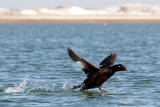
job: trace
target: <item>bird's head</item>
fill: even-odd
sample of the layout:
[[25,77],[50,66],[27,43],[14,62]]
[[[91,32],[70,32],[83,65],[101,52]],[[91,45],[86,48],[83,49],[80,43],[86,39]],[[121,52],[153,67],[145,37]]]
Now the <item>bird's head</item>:
[[110,68],[114,71],[129,71],[129,69],[128,69],[121,64],[116,64],[118,65],[114,65]]

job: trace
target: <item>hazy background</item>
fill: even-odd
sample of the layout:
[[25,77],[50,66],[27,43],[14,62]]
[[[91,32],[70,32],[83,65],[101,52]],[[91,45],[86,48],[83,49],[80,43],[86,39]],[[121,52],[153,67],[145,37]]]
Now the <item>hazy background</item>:
[[104,7],[110,5],[122,4],[127,3],[135,3],[152,4],[160,4],[160,0],[0,0],[0,7],[7,8],[36,8],[47,7],[51,7],[49,8],[55,7],[59,5],[69,5],[69,6],[71,5],[84,7],[91,8],[95,8]]
[[[20,105],[24,107],[77,107],[102,107],[106,106],[111,107],[160,107],[160,43],[160,0],[0,0],[0,82],[0,107],[19,107]],[[118,56],[114,64],[122,64],[127,67],[131,71],[123,72],[118,72],[105,83],[103,85],[103,89],[111,91],[108,93],[102,93],[97,89],[98,88],[84,91],[70,89],[74,86],[81,84],[86,78],[86,76],[78,65],[70,59],[67,53],[67,47],[71,47],[76,53],[88,61],[98,66],[100,61],[101,61],[111,53],[118,52]],[[69,5],[62,8],[53,8],[60,5]],[[139,4],[121,5],[117,4],[126,4],[128,3],[137,3]],[[85,9],[87,8],[101,8],[99,9]],[[49,23],[51,22],[63,22],[61,23]],[[94,23],[101,21],[104,23]],[[144,22],[142,23],[132,23],[134,22]],[[146,22],[155,22],[153,23],[144,23]],[[152,4],[156,4],[157,5],[149,6]],[[48,22],[46,23],[38,23],[40,22]],[[88,22],[86,23],[78,23],[80,22]],[[72,22],[79,22],[77,23],[70,23]]]

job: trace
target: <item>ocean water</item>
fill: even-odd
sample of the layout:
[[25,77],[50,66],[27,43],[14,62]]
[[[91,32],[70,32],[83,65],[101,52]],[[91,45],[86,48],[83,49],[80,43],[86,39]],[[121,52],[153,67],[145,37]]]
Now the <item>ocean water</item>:
[[[115,107],[130,107],[134,106],[145,107],[160,107],[160,23],[0,23],[0,107],[54,107],[59,106],[82,107],[102,107],[106,106]],[[86,76],[78,65],[70,59],[67,53],[67,48],[70,47],[80,56],[97,66],[105,57],[114,52],[118,53],[118,56],[114,64],[123,64],[131,71],[118,72],[106,82],[103,85],[103,89],[109,90],[109,93],[104,93],[97,89],[93,89],[85,91],[81,91],[78,89],[73,90],[71,89],[74,85],[78,85],[82,83]]]

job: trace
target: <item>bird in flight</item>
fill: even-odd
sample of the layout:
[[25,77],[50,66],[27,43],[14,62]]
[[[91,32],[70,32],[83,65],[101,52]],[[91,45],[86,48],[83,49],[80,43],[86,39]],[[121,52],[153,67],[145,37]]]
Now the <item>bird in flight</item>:
[[103,83],[105,82],[118,71],[126,71],[130,70],[126,68],[121,64],[114,65],[115,60],[117,56],[117,53],[110,54],[110,55],[105,58],[101,63],[100,61],[100,67],[97,67],[84,59],[79,56],[73,52],[71,48],[68,48],[68,53],[71,59],[79,64],[84,72],[87,76],[87,77],[82,84],[78,85],[79,86],[75,86],[71,89],[74,89],[81,88],[81,90],[86,90],[94,88],[98,88],[103,92],[109,92],[108,90],[104,90],[101,88]]

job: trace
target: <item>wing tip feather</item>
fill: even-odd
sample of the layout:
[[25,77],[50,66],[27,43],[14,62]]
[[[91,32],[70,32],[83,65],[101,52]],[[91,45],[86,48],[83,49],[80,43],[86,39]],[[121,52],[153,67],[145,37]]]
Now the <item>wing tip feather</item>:
[[114,62],[118,54],[116,53],[112,53],[108,55],[99,65],[101,67],[103,67],[113,65]]
[[67,47],[67,51],[70,52],[68,51],[73,50],[69,47]]

